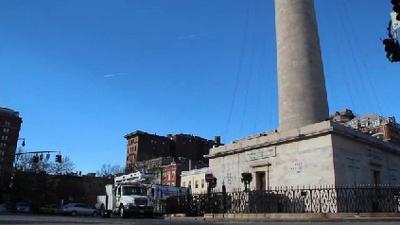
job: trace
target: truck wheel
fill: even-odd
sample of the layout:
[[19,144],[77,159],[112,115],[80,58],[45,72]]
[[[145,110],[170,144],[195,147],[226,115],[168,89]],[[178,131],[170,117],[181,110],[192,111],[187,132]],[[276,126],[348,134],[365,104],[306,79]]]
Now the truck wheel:
[[105,208],[103,203],[100,208],[99,213],[101,217],[105,217]]
[[75,210],[71,212],[71,216],[77,216],[77,210],[76,212]]

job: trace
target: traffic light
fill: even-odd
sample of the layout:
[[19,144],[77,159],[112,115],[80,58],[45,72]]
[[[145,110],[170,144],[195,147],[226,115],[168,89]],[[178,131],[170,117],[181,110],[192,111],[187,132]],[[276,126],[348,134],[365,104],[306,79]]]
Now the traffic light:
[[399,42],[395,39],[391,38],[389,38],[382,41],[385,46],[385,50],[387,53],[386,55],[390,62],[399,62],[400,60],[400,49]]
[[57,163],[61,163],[62,161],[62,155],[58,154],[56,156],[56,161]]
[[400,0],[392,0],[391,2],[393,5],[393,11],[397,13],[396,19],[400,21]]

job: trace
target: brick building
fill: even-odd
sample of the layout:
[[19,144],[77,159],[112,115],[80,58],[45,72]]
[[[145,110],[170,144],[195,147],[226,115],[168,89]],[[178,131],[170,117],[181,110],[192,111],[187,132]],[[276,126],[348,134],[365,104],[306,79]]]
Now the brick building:
[[139,161],[137,162],[138,170],[146,173],[150,173],[154,175],[155,181],[154,179],[155,184],[162,184],[162,178],[163,166],[169,165],[170,164],[174,161],[173,157],[160,157],[152,159],[143,161]]
[[203,156],[208,154],[209,149],[214,145],[214,141],[205,139],[197,136],[185,134],[181,134],[162,136],[151,134],[141,131],[134,131],[124,136],[127,140],[126,172],[133,172],[139,169],[139,162],[162,157],[171,157],[175,158],[182,157],[191,160],[195,163],[202,161],[206,161]]
[[0,188],[1,193],[5,193],[8,186],[11,178],[17,143],[19,136],[19,132],[21,127],[22,119],[17,112],[7,108],[0,108]]
[[336,122],[340,123],[346,126],[381,139],[387,142],[390,142],[394,144],[400,144],[400,124],[397,123],[395,117],[388,117],[388,118],[374,114],[369,114],[362,116],[355,116],[351,110],[346,109],[346,110],[339,112],[334,113],[332,120]]
[[162,167],[162,180],[161,185],[177,186],[179,187],[181,183],[181,172],[189,169],[189,164],[187,160],[182,160],[184,161],[173,162],[170,164]]
[[209,140],[196,136],[185,134],[177,134],[175,135],[171,135],[169,136],[172,141],[171,150],[172,154],[176,157],[183,157],[189,159],[193,161],[205,161],[203,156],[209,154],[209,149],[213,147],[214,143],[214,140]]
[[160,157],[165,157],[170,156],[170,139],[163,136],[159,136],[155,134],[150,134],[139,130],[128,134],[124,136],[128,140],[127,146],[126,169],[127,172],[132,172],[137,170],[138,166],[137,161],[143,161]]

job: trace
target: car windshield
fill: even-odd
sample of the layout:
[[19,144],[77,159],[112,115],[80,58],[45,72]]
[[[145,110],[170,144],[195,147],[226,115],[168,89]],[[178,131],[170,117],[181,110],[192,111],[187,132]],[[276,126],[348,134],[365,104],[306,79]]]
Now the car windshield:
[[126,186],[124,187],[123,188],[123,195],[144,195],[146,194],[144,188],[131,186]]

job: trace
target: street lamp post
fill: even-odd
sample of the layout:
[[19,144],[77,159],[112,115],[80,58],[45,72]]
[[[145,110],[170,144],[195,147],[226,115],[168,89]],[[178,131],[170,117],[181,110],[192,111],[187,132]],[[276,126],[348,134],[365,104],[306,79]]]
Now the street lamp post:
[[253,178],[251,173],[247,172],[244,172],[240,175],[242,175],[241,182],[244,183],[245,188],[245,192],[247,192],[249,190],[249,186]]
[[217,184],[217,179],[214,175],[210,173],[205,175],[205,179],[208,185],[207,190],[207,194],[208,204],[209,212],[212,212],[214,207],[212,207],[212,202],[213,204],[211,197],[211,193],[216,186]]

